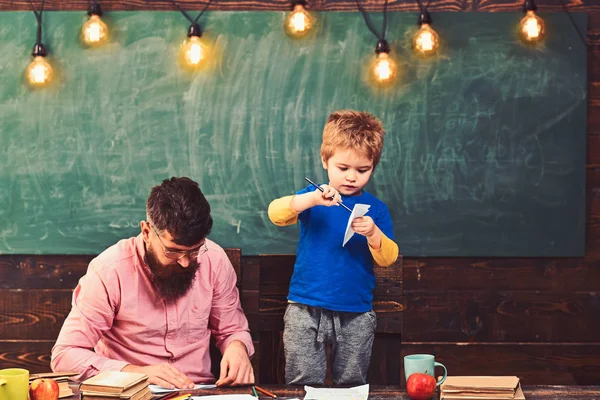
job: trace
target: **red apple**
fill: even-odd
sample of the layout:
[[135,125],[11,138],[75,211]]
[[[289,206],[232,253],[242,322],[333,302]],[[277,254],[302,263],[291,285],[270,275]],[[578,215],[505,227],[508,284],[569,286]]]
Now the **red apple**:
[[60,392],[58,384],[54,379],[42,378],[44,379],[35,379],[31,384],[29,390],[29,396],[30,400],[57,400]]
[[436,387],[436,383],[435,378],[427,374],[421,373],[414,373],[409,376],[407,383],[407,391],[410,398],[414,400],[428,400],[432,398],[434,394]]

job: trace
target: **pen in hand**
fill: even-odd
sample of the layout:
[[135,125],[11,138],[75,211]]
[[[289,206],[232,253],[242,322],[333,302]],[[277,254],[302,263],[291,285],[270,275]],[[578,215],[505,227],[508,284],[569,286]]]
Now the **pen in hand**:
[[[307,177],[304,178],[304,179],[319,190],[324,193],[324,189],[319,186],[313,182]],[[352,211],[350,208],[343,204],[344,203],[340,200],[339,200],[336,202],[347,210],[347,211],[352,212]]]

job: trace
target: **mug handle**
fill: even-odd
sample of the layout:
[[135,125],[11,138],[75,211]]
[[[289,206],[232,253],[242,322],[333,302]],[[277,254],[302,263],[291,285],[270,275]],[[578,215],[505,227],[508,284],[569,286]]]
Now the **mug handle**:
[[442,384],[445,380],[447,376],[447,371],[446,367],[442,364],[437,362],[434,362],[434,368],[440,366],[438,367],[442,367],[444,370],[444,374],[442,378],[437,383],[436,387]]
[[7,383],[7,380],[5,379],[0,378],[0,386],[1,386]]

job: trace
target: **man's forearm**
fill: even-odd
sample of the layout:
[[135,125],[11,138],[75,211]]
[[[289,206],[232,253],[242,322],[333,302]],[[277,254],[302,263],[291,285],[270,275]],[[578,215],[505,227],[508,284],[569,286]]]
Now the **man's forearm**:
[[221,352],[223,354],[228,346],[234,342],[238,342],[244,345],[249,357],[253,355],[255,350],[252,341],[250,334],[246,332],[239,332],[241,333],[236,333],[229,336],[223,340],[219,342],[217,342],[217,346]]
[[113,360],[98,354],[91,350],[79,347],[57,345],[52,349],[51,369],[55,372],[78,372],[76,379],[81,381],[91,377],[102,371],[108,370],[115,371],[119,371],[129,363],[117,360]]

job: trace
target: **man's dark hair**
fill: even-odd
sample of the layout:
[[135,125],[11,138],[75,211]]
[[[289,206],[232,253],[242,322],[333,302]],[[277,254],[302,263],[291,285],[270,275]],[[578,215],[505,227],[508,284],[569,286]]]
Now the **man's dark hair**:
[[147,201],[147,216],[150,221],[159,232],[166,230],[171,234],[175,243],[184,246],[192,246],[198,243],[211,232],[213,222],[210,212],[210,206],[196,182],[186,177],[173,177],[163,181],[160,185],[153,187]]

